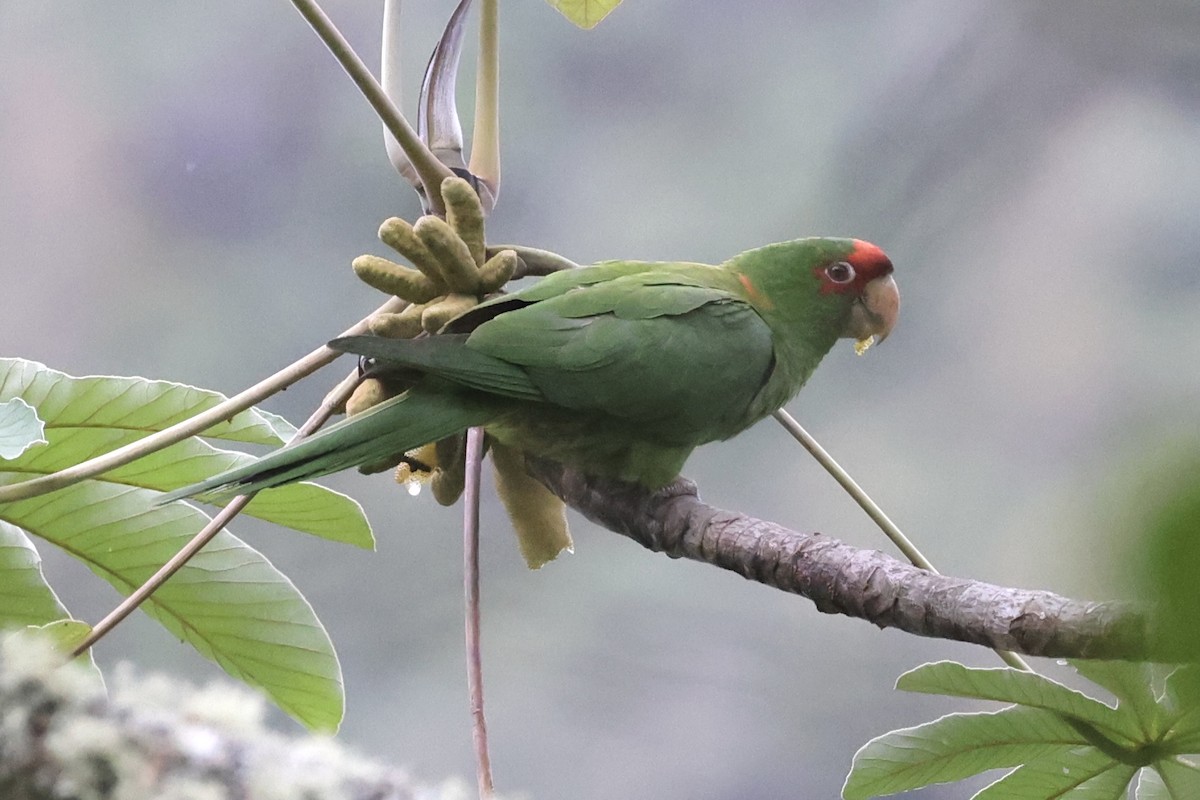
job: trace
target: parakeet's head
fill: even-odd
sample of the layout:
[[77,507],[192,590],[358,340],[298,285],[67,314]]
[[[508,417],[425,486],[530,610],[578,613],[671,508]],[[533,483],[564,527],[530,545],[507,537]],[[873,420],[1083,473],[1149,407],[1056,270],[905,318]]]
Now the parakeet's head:
[[849,318],[841,334],[841,338],[855,338],[859,343],[881,342],[888,336],[898,317],[900,301],[898,288],[892,276],[893,266],[890,260],[880,248],[868,242],[853,239],[845,241],[843,256],[828,258],[813,268],[813,272],[819,283],[821,294],[837,294],[851,297],[853,301]]
[[885,339],[896,322],[899,309],[899,292],[892,276],[893,264],[879,247],[858,239],[813,237],[770,245],[745,252],[727,262],[726,267],[737,273],[747,298],[764,316],[782,320],[790,331],[809,330],[815,339],[831,345],[835,338],[854,338],[860,355],[871,343]]

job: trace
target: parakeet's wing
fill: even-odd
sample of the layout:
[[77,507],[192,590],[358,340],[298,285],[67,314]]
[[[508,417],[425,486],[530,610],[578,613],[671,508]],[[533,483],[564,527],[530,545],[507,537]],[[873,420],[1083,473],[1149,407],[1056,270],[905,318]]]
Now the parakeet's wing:
[[378,358],[386,369],[411,369],[502,397],[543,402],[574,411],[597,412],[650,429],[659,441],[690,445],[735,434],[753,421],[750,408],[775,366],[771,331],[752,306],[735,294],[732,275],[716,268],[698,264],[610,262],[583,270],[558,273],[521,292],[484,303],[449,324],[443,334],[422,340],[392,340],[373,337],[352,337],[331,342],[334,348]]
[[543,282],[529,290],[493,302],[500,312],[478,325],[465,342],[468,349],[522,367],[548,402],[570,409],[601,412],[626,420],[654,426],[661,436],[694,442],[698,431],[708,431],[711,438],[723,438],[748,425],[747,411],[770,374],[774,359],[772,333],[755,310],[732,292],[726,272],[702,265],[633,265],[617,262],[605,266],[605,280]]

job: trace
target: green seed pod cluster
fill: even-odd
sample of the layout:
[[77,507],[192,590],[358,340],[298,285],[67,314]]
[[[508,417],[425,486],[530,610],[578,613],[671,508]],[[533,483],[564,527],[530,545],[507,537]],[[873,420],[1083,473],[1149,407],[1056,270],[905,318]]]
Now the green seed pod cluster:
[[[441,189],[446,208],[446,219],[424,215],[414,225],[395,217],[384,222],[379,231],[380,240],[402,255],[412,266],[404,266],[374,255],[362,255],[352,262],[356,276],[372,287],[410,302],[402,312],[378,314],[368,322],[372,334],[393,338],[411,338],[421,335],[436,335],[452,320],[476,306],[485,297],[500,290],[519,270],[543,273],[575,265],[560,257],[540,251],[523,249],[533,268],[513,249],[486,250],[483,209],[473,188],[464,180],[454,176],[443,181]],[[524,558],[531,568],[537,568],[572,547],[563,502],[525,472],[523,452],[487,439],[496,473],[496,486],[510,516]],[[465,435],[459,434],[362,467],[361,472],[377,472],[394,468],[396,482],[428,484],[436,501],[451,506],[462,495],[465,479]],[[368,378],[361,383],[345,406],[350,414],[360,413],[404,389],[403,381]]]
[[[396,217],[386,220],[379,229],[379,238],[409,261],[411,268],[371,254],[356,258],[352,265],[357,276],[373,288],[409,301],[410,305],[401,312],[378,314],[368,322],[372,334],[394,338],[411,338],[424,334],[436,334],[451,320],[470,310],[488,295],[500,290],[512,277],[519,261],[513,250],[500,250],[488,258],[485,243],[484,212],[474,188],[464,179],[452,176],[444,181],[440,189],[447,209],[446,220],[433,216],[422,216],[414,225]],[[454,504],[464,488],[465,462],[461,436],[359,468],[364,472],[376,472],[395,467],[397,482],[429,482],[436,500],[445,505]],[[346,404],[348,413],[360,413],[404,389],[370,378],[363,381]]]
[[447,220],[429,215],[421,217],[414,226],[399,218],[387,219],[378,231],[380,239],[407,259],[413,267],[404,266],[374,255],[363,255],[353,261],[356,276],[374,288],[408,301],[413,305],[399,314],[385,314],[372,321],[371,330],[378,335],[408,338],[421,332],[436,333],[448,322],[471,308],[488,295],[500,290],[512,277],[518,264],[517,254],[511,250],[501,250],[488,258],[485,245],[484,216],[478,197],[467,181],[452,176],[443,182],[441,190],[447,209]]

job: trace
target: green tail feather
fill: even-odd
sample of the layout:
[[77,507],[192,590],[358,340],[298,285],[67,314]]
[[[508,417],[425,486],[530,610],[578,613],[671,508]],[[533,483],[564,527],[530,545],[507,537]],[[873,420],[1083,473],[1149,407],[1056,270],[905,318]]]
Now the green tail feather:
[[196,496],[206,500],[224,499],[300,480],[312,479],[365,463],[381,460],[489,421],[499,413],[503,404],[485,396],[431,388],[422,384],[357,416],[343,421],[295,445],[278,450],[246,466],[221,473],[209,479],[165,494],[158,500],[159,504]]

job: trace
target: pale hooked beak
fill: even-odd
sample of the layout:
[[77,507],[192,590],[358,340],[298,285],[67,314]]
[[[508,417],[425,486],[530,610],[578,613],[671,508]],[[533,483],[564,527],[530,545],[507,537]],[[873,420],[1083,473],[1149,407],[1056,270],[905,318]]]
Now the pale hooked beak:
[[867,283],[862,293],[852,308],[850,318],[842,335],[843,338],[853,338],[860,341],[866,340],[873,336],[875,343],[881,343],[889,334],[897,320],[900,303],[898,287],[891,274],[873,279]]

